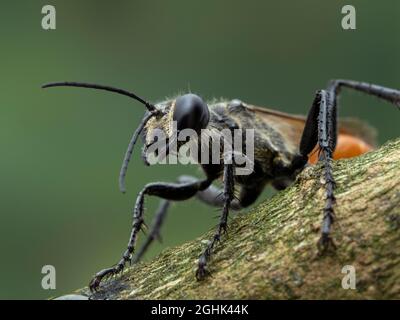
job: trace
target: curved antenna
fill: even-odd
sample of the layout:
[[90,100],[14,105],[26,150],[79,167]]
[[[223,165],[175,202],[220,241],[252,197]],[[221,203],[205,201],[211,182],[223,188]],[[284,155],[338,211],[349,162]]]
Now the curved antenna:
[[145,116],[142,120],[139,126],[135,131],[131,139],[126,152],[125,155],[120,172],[119,179],[119,187],[121,192],[124,193],[126,192],[125,181],[125,179],[129,163],[130,160],[133,152],[134,145],[135,145],[140,134],[149,120],[154,116],[155,116],[155,113],[149,113],[145,115]]
[[152,117],[157,115],[160,111],[152,104],[146,101],[135,94],[131,92],[122,89],[106,86],[95,84],[84,83],[76,82],[56,82],[43,85],[42,88],[61,87],[77,87],[95,89],[107,91],[116,93],[130,97],[144,104],[149,111],[149,113],[145,115],[141,122],[139,126],[135,131],[131,139],[126,152],[120,172],[119,179],[119,187],[122,193],[126,193],[125,183],[125,179],[128,167],[133,151],[135,145],[139,136],[143,130],[147,123]]
[[116,93],[130,97],[140,102],[145,105],[147,109],[151,112],[155,112],[157,110],[155,106],[152,104],[146,101],[135,94],[131,92],[122,89],[116,88],[110,86],[106,86],[95,84],[84,83],[76,82],[54,82],[56,83],[51,83],[43,85],[42,87],[43,89],[47,88],[56,87],[77,87],[94,89],[107,91]]

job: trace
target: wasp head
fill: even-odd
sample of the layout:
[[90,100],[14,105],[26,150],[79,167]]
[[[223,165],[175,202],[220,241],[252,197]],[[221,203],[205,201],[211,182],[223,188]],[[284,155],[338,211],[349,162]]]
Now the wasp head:
[[[194,94],[185,94],[175,99],[163,102],[155,105],[159,113],[148,121],[143,131],[144,142],[145,146],[143,152],[143,158],[148,165],[147,156],[151,151],[155,151],[157,156],[160,150],[163,158],[175,147],[180,148],[185,142],[176,139],[181,131],[188,129],[197,134],[199,134],[202,129],[206,128],[209,122],[210,116],[209,108],[202,98]],[[157,149],[155,146],[157,142]]]
[[119,182],[121,191],[125,193],[125,178],[129,162],[131,158],[134,146],[140,134],[143,133],[145,145],[144,150],[155,143],[154,132],[162,132],[164,135],[164,141],[167,145],[164,149],[166,155],[172,144],[176,144],[177,140],[172,138],[177,133],[185,129],[192,129],[197,133],[208,125],[210,116],[207,104],[198,96],[193,94],[185,94],[173,100],[168,101],[155,105],[152,104],[132,92],[109,86],[78,82],[54,82],[42,86],[42,88],[61,87],[77,87],[101,90],[115,93],[127,96],[143,104],[147,110],[144,117],[132,137],[127,150],[125,156],[120,173]]

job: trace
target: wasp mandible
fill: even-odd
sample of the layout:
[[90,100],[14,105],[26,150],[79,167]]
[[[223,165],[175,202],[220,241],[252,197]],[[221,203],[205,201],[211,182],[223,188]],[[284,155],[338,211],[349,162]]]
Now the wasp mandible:
[[[196,274],[197,279],[203,279],[209,272],[207,266],[214,249],[227,229],[229,211],[245,208],[254,203],[268,183],[278,190],[286,189],[309,163],[322,162],[324,175],[325,203],[321,228],[321,235],[318,246],[322,251],[336,247],[330,235],[332,223],[335,219],[334,208],[335,198],[334,194],[335,184],[331,164],[332,160],[357,156],[369,151],[375,147],[373,129],[359,120],[339,119],[337,115],[338,98],[342,88],[350,88],[380,98],[400,107],[400,91],[374,84],[349,80],[332,80],[325,90],[317,91],[307,117],[285,113],[248,104],[239,100],[223,101],[207,104],[201,97],[190,93],[154,105],[131,92],[107,86],[74,82],[61,82],[46,84],[43,88],[67,86],[104,90],[128,96],[142,103],[147,110],[139,126],[134,133],[128,147],[121,169],[119,181],[121,191],[125,192],[125,177],[134,146],[141,135],[144,142],[142,155],[146,162],[146,150],[153,144],[151,132],[157,128],[169,133],[170,121],[176,121],[178,130],[189,128],[197,132],[206,128],[234,130],[238,128],[255,130],[255,151],[254,166],[250,175],[235,175],[235,161],[223,161],[219,164],[200,164],[205,174],[205,179],[199,179],[189,176],[180,176],[175,183],[156,182],[147,184],[138,195],[133,211],[133,225],[127,248],[121,259],[115,266],[100,271],[94,276],[89,285],[92,291],[97,290],[102,280],[122,272],[127,262],[138,262],[153,240],[157,238],[171,201],[181,201],[196,197],[207,204],[221,208],[220,220],[216,231],[199,258]],[[162,199],[152,227],[142,247],[133,255],[139,231],[144,227],[144,201],[146,196],[155,196]],[[217,188],[212,182],[222,178],[222,189]],[[173,143],[167,138],[167,146]],[[234,191],[238,187],[238,196]]]

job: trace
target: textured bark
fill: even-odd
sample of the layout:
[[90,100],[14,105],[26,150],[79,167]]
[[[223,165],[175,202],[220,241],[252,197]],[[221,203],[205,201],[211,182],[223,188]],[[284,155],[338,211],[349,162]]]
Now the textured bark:
[[[210,239],[212,232],[178,247],[166,250],[151,262],[138,264],[104,286],[93,298],[128,299],[311,299],[319,298],[328,299],[400,298],[400,138],[373,152],[357,158],[335,162],[333,167],[337,186],[336,221],[334,225],[333,235],[337,250],[328,254],[319,255],[316,244],[319,238],[319,228],[324,200],[320,165],[306,169],[291,187],[269,199],[254,209],[244,210],[231,220],[228,233],[218,247],[210,264],[212,276],[201,282],[196,281],[194,274],[198,256],[204,247],[204,240]],[[356,290],[342,288],[342,268],[346,265],[353,265],[356,271]],[[79,292],[88,294],[86,289]]]

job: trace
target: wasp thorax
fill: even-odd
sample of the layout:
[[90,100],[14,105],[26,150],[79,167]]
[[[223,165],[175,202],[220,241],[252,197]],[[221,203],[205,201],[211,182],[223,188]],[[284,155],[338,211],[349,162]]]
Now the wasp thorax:
[[173,113],[173,120],[176,121],[178,131],[185,129],[192,129],[198,132],[202,129],[206,128],[210,119],[210,115],[208,107],[206,103],[198,96],[194,94],[186,94],[181,96],[176,99],[174,108]]

